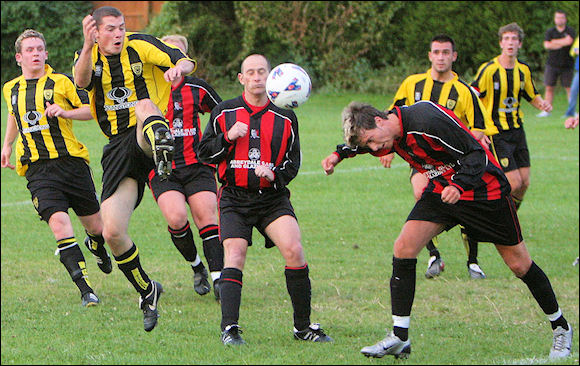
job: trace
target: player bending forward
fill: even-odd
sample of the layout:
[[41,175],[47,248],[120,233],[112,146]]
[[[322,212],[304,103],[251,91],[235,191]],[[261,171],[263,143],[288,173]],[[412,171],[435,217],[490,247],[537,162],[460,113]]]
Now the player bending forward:
[[429,182],[422,196],[416,203],[394,244],[393,267],[390,283],[393,331],[375,345],[362,348],[361,353],[368,357],[381,357],[392,354],[397,358],[407,358],[411,351],[411,342],[408,335],[411,311],[415,290],[417,255],[432,237],[459,224],[464,226],[467,234],[478,241],[494,243],[499,253],[512,272],[526,284],[535,299],[550,321],[553,331],[553,343],[550,353],[550,359],[569,356],[572,339],[572,328],[563,316],[548,278],[544,272],[533,262],[523,240],[514,202],[511,197],[508,180],[490,151],[482,146],[452,112],[429,101],[421,101],[409,107],[396,107],[388,112],[383,112],[367,104],[353,102],[342,112],[344,139],[351,150],[340,148],[322,161],[323,170],[330,175],[338,163],[344,158],[367,152],[380,156],[394,151],[415,168],[429,176]]

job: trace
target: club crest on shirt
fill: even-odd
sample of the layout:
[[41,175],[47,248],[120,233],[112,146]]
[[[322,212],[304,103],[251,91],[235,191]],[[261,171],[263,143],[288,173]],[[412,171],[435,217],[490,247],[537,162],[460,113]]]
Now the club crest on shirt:
[[175,118],[172,122],[174,128],[182,128],[183,126],[183,121],[180,119],[179,118]]
[[253,148],[249,150],[248,156],[250,160],[255,161],[260,159],[261,155],[260,150],[256,148]]
[[451,110],[453,110],[456,105],[456,100],[448,99],[446,105],[447,108]]
[[46,89],[43,91],[44,99],[47,100],[52,100],[54,94],[54,90],[52,89]]
[[141,76],[143,69],[143,63],[141,62],[131,63],[131,68],[133,72],[136,76]]
[[507,158],[501,158],[500,160],[501,166],[505,168],[508,167],[509,163],[509,159]]

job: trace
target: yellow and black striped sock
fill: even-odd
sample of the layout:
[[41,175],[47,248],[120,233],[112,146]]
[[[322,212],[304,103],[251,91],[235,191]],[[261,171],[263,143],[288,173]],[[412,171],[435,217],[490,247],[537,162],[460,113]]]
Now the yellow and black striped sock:
[[133,246],[125,253],[119,256],[115,256],[115,260],[119,268],[136,290],[144,298],[151,292],[151,281],[141,266],[140,262],[138,249],[133,242]]
[[70,237],[58,240],[57,241],[57,252],[60,256],[60,260],[61,262],[67,270],[72,280],[79,289],[82,295],[89,292],[94,292],[88,278],[85,260],[81,250],[79,247],[75,237]]
[[166,119],[161,116],[154,115],[149,117],[144,121],[143,126],[143,134],[146,141],[153,147],[155,147],[155,132],[161,128],[165,131],[169,131],[169,125]]

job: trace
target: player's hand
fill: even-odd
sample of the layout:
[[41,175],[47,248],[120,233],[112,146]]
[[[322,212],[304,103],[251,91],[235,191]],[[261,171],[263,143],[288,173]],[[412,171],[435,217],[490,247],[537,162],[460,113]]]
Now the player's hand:
[[395,156],[395,153],[389,153],[389,154],[378,157],[382,165],[386,168],[390,168],[391,167],[391,163]]
[[51,104],[48,102],[46,102],[45,115],[48,118],[57,117],[68,118],[67,116],[67,112],[61,107],[57,104]]
[[541,104],[540,105],[540,109],[549,113],[552,111],[553,107],[550,103],[544,100],[543,100]]
[[12,146],[4,146],[1,153],[1,167],[4,168],[9,168],[13,170],[15,169],[15,165],[10,164],[10,157],[12,153]]
[[275,179],[274,173],[271,169],[265,166],[259,165],[254,170],[256,176],[260,178],[264,178],[270,182],[271,182]]
[[172,82],[181,78],[183,74],[181,68],[176,66],[169,69],[164,73],[164,79],[168,82]]
[[237,121],[227,133],[227,136],[228,140],[233,141],[241,137],[243,137],[247,134],[249,127],[246,123],[239,121]]
[[453,204],[457,203],[459,199],[461,194],[459,190],[455,187],[450,185],[444,188],[441,194],[441,198],[443,202],[449,204]]
[[83,27],[84,43],[84,47],[88,48],[92,48],[96,42],[97,28],[96,22],[92,15],[86,15],[82,22]]
[[321,163],[322,167],[325,172],[326,175],[332,175],[334,171],[334,167],[340,162],[340,158],[334,153],[332,153],[321,161]]
[[577,127],[579,124],[579,117],[577,116],[573,117],[570,117],[566,119],[565,124],[565,128],[569,129],[573,129]]
[[485,148],[489,149],[489,148],[491,141],[488,136],[484,135],[479,139],[479,141]]

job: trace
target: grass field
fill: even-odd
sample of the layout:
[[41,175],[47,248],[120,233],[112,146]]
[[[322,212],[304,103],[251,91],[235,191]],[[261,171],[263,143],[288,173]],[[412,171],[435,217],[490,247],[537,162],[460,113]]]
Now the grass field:
[[[200,297],[192,289],[192,273],[171,242],[161,214],[148,190],[130,225],[131,236],[140,249],[142,265],[151,277],[161,282],[166,290],[159,304],[161,317],[157,328],[152,333],[144,333],[137,295],[117,267],[108,275],[102,274],[84,246],[90,279],[103,304],[89,309],[81,308],[79,294],[54,252],[56,243],[47,225],[39,220],[31,202],[25,179],[6,169],[1,170],[1,364],[398,364],[393,358],[366,359],[358,350],[383,338],[391,324],[389,289],[393,243],[413,203],[408,166],[397,156],[390,171],[382,168],[375,157],[362,156],[342,162],[333,176],[324,176],[319,162],[341,142],[340,112],[350,100],[367,101],[378,107],[387,107],[393,96],[345,94],[341,95],[315,95],[297,111],[300,127],[303,164],[297,178],[290,185],[293,204],[299,219],[313,287],[313,321],[319,322],[336,341],[332,344],[306,344],[292,340],[292,311],[284,280],[284,263],[276,249],[264,249],[262,238],[255,234],[255,245],[249,249],[245,271],[240,323],[248,346],[232,349],[223,347],[219,339],[220,308],[211,295]],[[440,237],[442,255],[447,265],[442,277],[429,281],[423,276],[429,254],[423,250],[417,265],[417,286],[410,331],[414,349],[408,364],[546,364],[552,338],[550,325],[524,284],[513,276],[491,244],[480,244],[480,263],[489,278],[481,281],[468,280],[466,257],[457,227]],[[579,293],[578,267],[571,266],[579,248],[579,132],[564,129],[565,95],[557,93],[555,110],[551,118],[535,118],[536,110],[524,102],[525,123],[532,160],[532,183],[519,213],[525,239],[532,256],[550,278],[564,313],[575,330],[572,357],[557,363],[578,365]],[[105,140],[95,122],[76,122],[75,130],[79,139],[88,145],[98,192],[101,184],[100,153]],[[84,239],[82,227],[71,212],[78,240]],[[5,131],[6,109],[2,103],[2,137]],[[196,236],[196,244],[201,253],[200,239]]]

